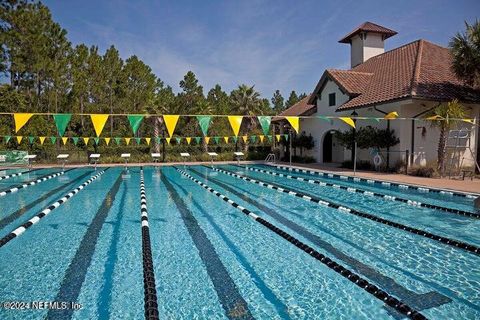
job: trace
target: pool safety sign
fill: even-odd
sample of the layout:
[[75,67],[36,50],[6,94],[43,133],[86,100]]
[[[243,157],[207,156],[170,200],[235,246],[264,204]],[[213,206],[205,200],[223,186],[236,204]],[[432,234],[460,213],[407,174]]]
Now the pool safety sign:
[[21,164],[28,164],[27,160],[24,158],[29,154],[25,151],[0,151],[0,166],[4,165]]

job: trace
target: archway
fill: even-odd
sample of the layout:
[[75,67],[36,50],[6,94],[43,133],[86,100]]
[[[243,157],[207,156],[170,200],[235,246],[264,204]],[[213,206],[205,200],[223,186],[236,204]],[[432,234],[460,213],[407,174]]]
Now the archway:
[[330,130],[324,134],[323,143],[322,147],[323,151],[323,163],[338,163],[343,161],[343,148],[335,137],[336,130]]

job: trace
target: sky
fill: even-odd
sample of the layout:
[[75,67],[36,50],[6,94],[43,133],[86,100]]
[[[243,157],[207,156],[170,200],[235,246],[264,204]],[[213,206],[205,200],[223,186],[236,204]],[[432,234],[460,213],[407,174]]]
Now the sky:
[[269,1],[251,0],[225,1],[202,0],[183,1],[137,0],[87,0],[79,1],[46,0],[45,4],[50,8],[55,21],[68,31],[68,37],[72,44],[97,45],[102,53],[112,44],[119,50],[123,60],[135,54],[152,68],[153,72],[176,92],[180,91],[179,82],[189,69],[195,73],[206,94],[216,83],[220,84],[225,91],[229,92],[240,84],[254,85],[263,97],[270,98],[277,88],[286,99],[292,90],[311,93],[326,68],[348,69],[350,65],[350,49],[348,44],[342,44],[337,41],[365,21],[370,21],[397,31],[397,35],[385,42],[386,51],[422,38],[446,47],[456,32],[465,30],[464,21],[471,22],[480,18],[480,0],[468,0],[343,1],[311,0]]

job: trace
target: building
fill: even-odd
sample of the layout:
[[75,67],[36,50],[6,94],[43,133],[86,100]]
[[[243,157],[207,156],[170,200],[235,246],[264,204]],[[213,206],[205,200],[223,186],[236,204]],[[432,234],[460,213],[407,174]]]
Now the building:
[[[351,55],[351,69],[347,70],[326,69],[312,92],[308,97],[280,114],[286,116],[312,116],[300,119],[300,130],[314,137],[315,147],[307,153],[321,163],[340,163],[351,158],[351,152],[340,145],[333,134],[337,129],[343,131],[351,128],[338,119],[330,122],[321,119],[316,116],[349,116],[382,117],[389,112],[396,111],[400,117],[413,118],[420,118],[441,103],[457,99],[468,109],[468,118],[475,118],[476,124],[480,118],[480,93],[465,85],[454,74],[451,69],[451,57],[448,49],[425,40],[420,39],[386,52],[384,48],[384,42],[398,32],[367,21],[338,41],[350,45]],[[357,120],[357,127],[370,126],[381,128],[391,127],[401,142],[390,150],[388,158],[390,167],[401,161],[422,165],[436,161],[439,131],[431,127],[427,121],[397,120],[375,122],[371,120]],[[473,128],[469,141],[473,150],[478,154],[478,127],[463,122],[462,127]],[[357,159],[373,161],[371,150],[358,150]],[[473,164],[473,156],[464,150],[466,159],[464,164]]]

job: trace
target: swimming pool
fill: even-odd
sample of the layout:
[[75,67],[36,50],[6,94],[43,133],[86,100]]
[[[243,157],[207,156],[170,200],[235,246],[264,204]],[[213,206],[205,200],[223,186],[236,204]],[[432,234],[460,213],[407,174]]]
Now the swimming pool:
[[399,319],[407,317],[437,319],[479,319],[480,315],[480,220],[473,208],[471,196],[349,179],[332,175],[290,171],[285,168],[263,165],[219,165],[215,166],[130,167],[127,172],[122,167],[100,168],[80,168],[62,171],[58,168],[40,169],[0,181],[0,207],[0,304],[0,319],[103,319],[107,318],[140,319],[148,315],[165,319]]

